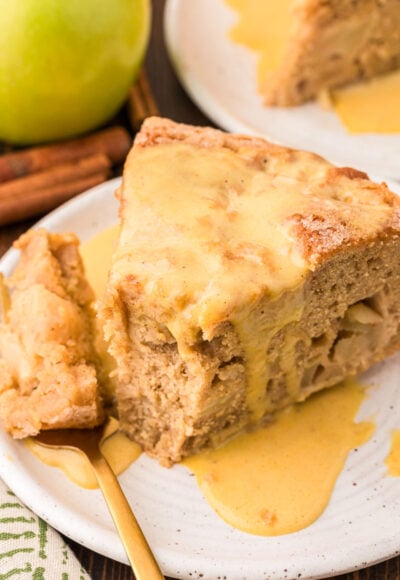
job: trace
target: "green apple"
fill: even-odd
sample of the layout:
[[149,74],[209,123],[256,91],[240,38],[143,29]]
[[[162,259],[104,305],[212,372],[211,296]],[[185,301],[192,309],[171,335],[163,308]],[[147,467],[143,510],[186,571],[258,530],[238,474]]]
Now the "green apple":
[[139,69],[147,46],[150,26],[150,0],[0,0],[0,139],[19,144],[30,144],[74,136],[99,126],[111,118],[120,108]]

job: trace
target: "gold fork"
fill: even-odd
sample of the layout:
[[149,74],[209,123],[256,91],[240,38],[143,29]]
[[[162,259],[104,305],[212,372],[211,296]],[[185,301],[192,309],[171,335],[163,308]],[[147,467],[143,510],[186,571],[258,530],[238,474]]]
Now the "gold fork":
[[94,429],[69,429],[42,431],[34,440],[44,447],[55,449],[68,449],[86,456],[92,466],[101,490],[117,529],[134,573],[137,580],[159,580],[164,578],[144,535],[121,488],[115,475],[101,451],[101,443],[118,429],[118,421],[110,417],[104,424]]

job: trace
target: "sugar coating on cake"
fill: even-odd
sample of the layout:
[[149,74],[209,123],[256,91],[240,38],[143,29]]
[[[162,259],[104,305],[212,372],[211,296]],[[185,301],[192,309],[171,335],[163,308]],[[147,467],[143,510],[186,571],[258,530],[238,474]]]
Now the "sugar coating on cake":
[[121,231],[113,258],[107,290],[99,312],[116,363],[116,395],[122,428],[165,466],[205,447],[218,445],[244,428],[262,424],[275,411],[367,368],[398,348],[400,319],[399,200],[384,184],[373,184],[364,173],[348,168],[337,168],[314,154],[273,145],[260,138],[228,134],[214,129],[194,127],[154,117],[145,122],[124,167],[123,183],[119,190]]

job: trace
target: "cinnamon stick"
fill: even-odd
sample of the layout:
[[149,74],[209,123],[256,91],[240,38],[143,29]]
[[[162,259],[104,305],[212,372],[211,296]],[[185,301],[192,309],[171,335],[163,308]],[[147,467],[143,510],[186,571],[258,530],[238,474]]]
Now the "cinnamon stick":
[[19,204],[24,204],[33,191],[40,191],[45,189],[54,187],[59,184],[61,185],[72,181],[76,181],[94,174],[103,173],[108,174],[111,168],[111,162],[103,153],[86,157],[75,162],[63,163],[33,174],[0,184],[0,220],[1,218],[1,203],[7,198],[12,197],[19,200]]
[[159,115],[159,111],[151,89],[147,75],[144,69],[142,69],[137,81],[131,88],[128,98],[128,113],[131,125],[135,131],[139,130],[142,123],[147,117]]
[[0,199],[0,226],[20,221],[39,214],[47,212],[76,195],[88,189],[105,181],[108,177],[108,171],[100,171],[100,172],[72,181],[63,184],[57,183],[46,187],[41,190],[34,190],[26,195],[26,196],[21,204],[21,197],[7,197]]
[[69,162],[99,153],[105,154],[113,164],[118,164],[123,162],[131,146],[132,141],[128,132],[122,127],[112,127],[80,138],[49,145],[25,149],[0,156],[0,182],[6,181],[37,172],[62,163]]
[[111,168],[111,161],[103,154],[97,154],[82,159],[76,162],[64,163],[34,174],[0,184],[0,225],[16,222],[48,211],[77,194],[107,179]]

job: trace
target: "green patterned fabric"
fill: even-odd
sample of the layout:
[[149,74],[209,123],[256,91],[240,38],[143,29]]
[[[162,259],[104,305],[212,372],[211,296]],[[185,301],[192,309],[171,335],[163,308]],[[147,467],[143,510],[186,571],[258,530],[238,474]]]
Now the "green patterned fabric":
[[90,580],[90,577],[80,564],[71,550],[65,543],[60,535],[21,503],[0,479],[0,580],[25,580]]

